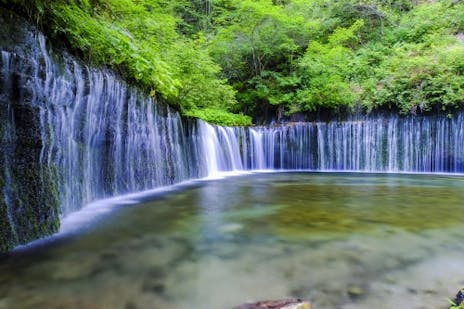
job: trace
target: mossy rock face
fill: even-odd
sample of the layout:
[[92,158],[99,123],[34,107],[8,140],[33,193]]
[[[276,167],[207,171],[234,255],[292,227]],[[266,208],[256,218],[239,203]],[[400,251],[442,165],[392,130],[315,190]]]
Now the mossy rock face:
[[[0,73],[0,252],[4,252],[9,250],[13,247],[17,240],[14,234],[12,225],[8,216],[7,193],[7,183],[6,176],[8,175],[10,166],[10,161],[12,154],[12,144],[10,138],[10,129],[11,122],[8,114],[9,107],[6,96],[1,94],[7,93],[3,90],[5,83],[3,82],[4,78],[3,74]],[[0,61],[0,69],[2,64]]]
[[12,211],[19,243],[26,243],[39,237],[56,231],[58,227],[59,209],[56,191],[56,180],[53,171],[40,163],[40,154],[42,147],[40,132],[39,108],[35,106],[18,104],[15,109],[16,137],[16,141],[14,155],[14,163],[12,167],[12,175],[15,185],[12,196]]
[[0,49],[15,52],[21,53],[24,48],[24,44],[26,44],[30,38],[30,34],[33,30],[32,26],[31,26],[20,17],[13,12],[3,8],[1,8],[0,13],[0,23],[2,26],[2,31],[0,31]]
[[[11,223],[8,217],[8,210],[6,202],[6,197],[5,193],[6,187],[4,172],[5,174],[5,160],[6,150],[3,143],[3,141],[0,137],[0,252],[4,252],[10,250],[15,244],[16,240]],[[0,126],[4,126],[4,122],[0,111]]]
[[[41,164],[40,159],[42,144],[40,129],[40,108],[31,104],[26,104],[21,100],[8,102],[9,115],[1,114],[3,131],[2,142],[2,158],[0,158],[0,215],[0,251],[6,251],[18,244],[23,244],[57,231],[59,227],[59,203],[57,189],[58,174],[56,170],[52,167]],[[5,110],[6,104],[2,101],[0,109]],[[8,181],[4,178],[8,175]]]
[[0,58],[0,252],[8,251],[16,245],[26,243],[58,231],[59,225],[59,200],[57,191],[58,177],[57,171],[54,167],[40,162],[40,156],[43,144],[40,123],[40,117],[41,109],[46,108],[42,101],[46,98],[40,98],[33,88],[34,74],[33,65],[36,60],[29,55],[35,46],[31,42],[34,38],[34,34],[29,25],[13,13],[1,10],[0,15],[0,21],[2,25],[2,30],[0,34],[0,51],[8,52],[9,58],[2,54]]
[[[28,99],[29,92],[22,87],[20,80],[17,85],[12,84],[12,90],[20,95],[11,95],[10,107],[12,119],[9,123],[14,124],[14,128],[9,128],[14,132],[10,141],[9,154],[10,152],[9,166],[5,166],[10,174],[9,195],[9,219],[16,235],[15,241],[19,244],[23,244],[57,231],[59,226],[59,204],[57,190],[57,174],[53,167],[43,165],[40,161],[40,156],[42,145],[40,126],[40,107],[31,103],[33,100]],[[8,247],[4,245],[0,247]]]

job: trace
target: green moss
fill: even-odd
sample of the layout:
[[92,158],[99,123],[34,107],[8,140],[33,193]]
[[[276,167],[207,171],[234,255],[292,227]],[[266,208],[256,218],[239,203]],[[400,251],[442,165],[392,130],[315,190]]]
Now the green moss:
[[251,117],[241,114],[233,114],[225,111],[214,109],[197,109],[186,112],[186,116],[188,116],[202,119],[208,122],[220,125],[233,126],[248,126],[252,124]]
[[17,164],[12,168],[15,185],[13,196],[12,205],[16,225],[16,229],[19,243],[26,243],[57,231],[59,227],[59,202],[57,190],[57,178],[52,169],[44,168],[37,162],[33,162],[28,164]]
[[[24,105],[17,102],[11,102],[15,117],[14,122],[15,126],[14,131],[15,135],[8,147],[8,167],[4,166],[6,162],[2,161],[1,172],[3,178],[5,168],[7,168],[11,178],[9,192],[9,214],[2,194],[0,205],[0,232],[1,236],[0,250],[8,250],[14,245],[26,243],[57,231],[59,227],[59,201],[57,188],[58,180],[56,167],[43,166],[40,162],[40,154],[42,146],[40,130],[39,108],[31,105]],[[14,232],[10,224],[9,219],[13,219]],[[6,182],[2,180],[2,192]],[[3,155],[0,160],[4,160]]]
[[10,250],[14,247],[15,243],[14,235],[12,232],[11,227],[9,223],[6,211],[6,205],[3,199],[1,200],[0,201],[0,253],[5,252]]
[[5,176],[5,169],[7,168],[5,162],[5,158],[9,155],[8,150],[8,144],[5,137],[8,120],[5,110],[6,110],[5,106],[0,101],[0,252],[9,251],[14,245],[16,240],[13,233],[8,216],[7,210],[7,206],[4,195],[6,183]]
[[0,252],[4,252],[12,249],[15,243],[14,233],[13,232],[9,220],[7,212],[7,207],[3,192],[5,189],[4,170],[3,158],[0,158]]

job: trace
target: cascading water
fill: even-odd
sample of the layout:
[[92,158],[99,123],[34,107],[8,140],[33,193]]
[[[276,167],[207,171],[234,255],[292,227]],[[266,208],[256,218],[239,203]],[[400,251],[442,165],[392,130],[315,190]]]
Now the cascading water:
[[294,170],[387,172],[421,172],[464,173],[464,114],[458,113],[451,118],[444,116],[414,116],[400,117],[395,115],[385,116],[355,116],[350,120],[339,122],[294,123],[277,126],[241,128],[224,128],[204,124],[199,125],[202,136],[204,151],[208,153],[208,159],[212,164],[208,171],[279,169]]
[[[326,171],[357,171],[380,172],[443,172],[460,173],[464,171],[464,115],[460,112],[450,119],[444,116],[423,117],[411,116],[401,118],[397,116],[379,116],[375,117],[361,116],[349,121],[335,122],[298,123],[276,127],[249,128],[253,136],[250,140],[255,146],[250,149],[259,149],[260,144],[264,144],[265,168],[272,169],[304,169]],[[259,135],[252,131],[260,131]]]
[[[62,217],[79,209],[84,205],[96,199],[169,185],[189,179],[218,175],[222,172],[269,169],[412,172],[464,172],[464,114],[457,114],[452,119],[442,116],[427,117],[361,116],[342,122],[295,123],[277,126],[241,128],[213,126],[199,120],[184,120],[175,112],[122,82],[109,71],[87,68],[68,56],[54,57],[49,51],[44,37],[28,31],[28,48],[18,53],[11,50],[2,50],[0,85],[1,118],[7,119],[1,126],[2,152],[0,171],[3,181],[0,220],[8,220],[8,227],[0,231],[12,230],[13,243],[22,243],[57,230],[53,221],[56,211],[52,209],[34,209],[31,213],[38,218],[40,228],[26,237],[22,237],[28,227],[18,229],[16,224],[24,214],[27,204],[21,198],[21,192],[11,192],[11,187],[18,187],[27,192],[31,183],[22,182],[23,172],[11,172],[11,167],[18,163],[13,159],[32,149],[30,160],[37,160],[38,194],[42,198],[53,191],[51,183],[56,184]],[[23,127],[38,127],[37,143],[31,146],[26,133],[14,131]],[[24,107],[30,106],[26,123],[20,116]],[[18,117],[25,123],[14,123]],[[24,218],[21,227],[28,223]]]
[[[28,84],[30,92],[27,103],[39,107],[40,133],[42,144],[39,161],[45,167],[58,170],[60,187],[59,192],[63,215],[73,212],[92,200],[125,193],[139,191],[177,183],[189,179],[216,175],[222,171],[243,170],[237,129],[213,126],[201,121],[184,121],[177,113],[117,79],[111,72],[84,67],[71,57],[63,56],[64,60],[54,59],[47,49],[45,38],[40,34],[33,40],[36,45],[28,52],[30,59],[23,61],[23,56],[3,51],[2,80],[5,84],[19,84],[2,88],[7,97],[16,89]],[[16,80],[19,71],[25,80]]]
[[[45,141],[41,156],[42,164],[56,166],[60,172],[61,180],[60,197],[64,214],[77,210],[83,205],[95,199],[172,184],[187,179],[206,176],[205,169],[199,157],[198,139],[193,139],[186,134],[182,121],[179,116],[116,79],[111,73],[86,68],[72,60],[63,66],[52,61],[46,49],[43,37],[39,37],[41,52],[38,57],[43,59],[44,67],[36,67],[34,80],[41,80],[40,73],[46,77],[43,83],[38,83],[35,88],[38,93],[43,93],[47,99],[40,102],[41,96],[34,96],[34,104],[40,105],[42,137]],[[193,124],[190,129],[193,133],[196,129]]]

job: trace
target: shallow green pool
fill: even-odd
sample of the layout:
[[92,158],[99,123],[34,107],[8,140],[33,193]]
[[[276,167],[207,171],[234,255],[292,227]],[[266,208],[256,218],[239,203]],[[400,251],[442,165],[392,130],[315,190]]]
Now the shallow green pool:
[[41,245],[17,251],[0,261],[0,308],[229,308],[248,301],[289,297],[299,297],[311,300],[316,308],[445,308],[448,300],[464,283],[464,177],[457,176],[303,173],[263,173],[195,183],[177,191],[155,196],[139,204],[121,207],[73,235],[58,237]]

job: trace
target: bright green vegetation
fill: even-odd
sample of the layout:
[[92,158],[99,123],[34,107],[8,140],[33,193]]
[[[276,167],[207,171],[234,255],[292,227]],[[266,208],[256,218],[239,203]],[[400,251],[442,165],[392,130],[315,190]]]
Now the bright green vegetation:
[[250,111],[259,114],[271,109],[281,114],[287,114],[325,109],[361,109],[371,110],[377,108],[393,109],[403,113],[456,108],[462,103],[464,91],[464,37],[461,32],[464,26],[464,5],[456,1],[436,1],[411,5],[415,1],[293,0],[276,5],[268,1],[236,1],[234,6],[221,3],[227,9],[216,18],[217,33],[212,40],[210,49],[217,62],[223,67],[224,74],[239,92],[240,110]]
[[451,0],[426,1],[350,0],[175,0],[0,0],[3,5],[27,15],[55,38],[65,41],[69,47],[88,61],[110,67],[151,94],[163,98],[184,114],[202,118],[212,122],[233,125],[251,124],[251,116],[258,119],[286,116],[299,112],[339,111],[384,109],[397,111],[404,114],[431,111],[451,111],[462,106],[464,95],[464,2]]
[[181,23],[178,11],[184,5],[183,1],[170,1],[148,0],[137,1],[129,0],[34,0],[0,0],[2,4],[17,12],[21,12],[42,27],[45,32],[54,38],[64,42],[85,60],[93,64],[109,66],[130,82],[144,89],[152,95],[162,98],[185,113],[202,114],[204,108],[215,110],[228,121],[233,118],[239,124],[251,124],[251,118],[239,115],[226,112],[237,103],[234,89],[228,85],[226,80],[220,78],[221,67],[213,61],[209,54],[205,37],[201,34],[190,37],[185,36],[177,30]]
[[450,300],[450,305],[449,309],[460,309],[464,308],[463,305],[458,305],[451,301]]

